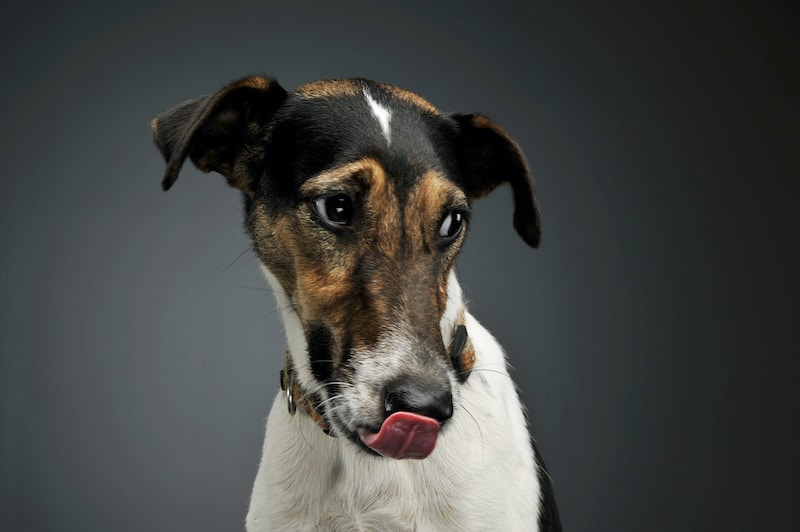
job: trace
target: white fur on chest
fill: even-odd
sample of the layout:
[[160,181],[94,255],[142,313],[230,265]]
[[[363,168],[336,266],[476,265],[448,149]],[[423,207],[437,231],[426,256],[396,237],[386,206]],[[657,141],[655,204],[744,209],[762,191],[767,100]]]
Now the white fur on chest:
[[536,530],[540,504],[536,467],[523,413],[514,385],[507,373],[503,351],[492,336],[471,316],[466,314],[466,325],[476,353],[475,370],[460,390],[453,417],[443,429],[433,453],[425,460],[395,460],[368,455],[349,441],[327,436],[306,415],[288,415],[285,394],[278,394],[268,420],[262,459],[254,486],[246,528],[251,532],[271,530],[381,530],[441,531],[446,530]]

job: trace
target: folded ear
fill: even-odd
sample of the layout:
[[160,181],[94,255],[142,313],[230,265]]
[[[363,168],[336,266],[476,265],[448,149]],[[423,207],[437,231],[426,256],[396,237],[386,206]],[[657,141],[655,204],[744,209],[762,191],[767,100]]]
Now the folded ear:
[[450,116],[460,125],[457,144],[459,169],[465,190],[470,199],[478,199],[488,194],[500,184],[509,183],[512,189],[514,204],[514,227],[525,242],[535,248],[539,245],[541,236],[539,212],[533,185],[528,167],[519,147],[508,134],[487,117],[479,114],[454,114]]
[[252,196],[255,184],[245,165],[238,164],[246,154],[248,158],[256,156],[260,150],[254,148],[259,140],[263,140],[267,121],[271,115],[285,100],[287,93],[275,80],[261,77],[250,77],[233,82],[212,95],[188,101],[157,117],[150,123],[155,143],[167,162],[167,166],[162,183],[163,190],[169,189],[175,181],[186,158],[190,157],[194,164],[204,172],[215,171],[225,176],[229,184]]

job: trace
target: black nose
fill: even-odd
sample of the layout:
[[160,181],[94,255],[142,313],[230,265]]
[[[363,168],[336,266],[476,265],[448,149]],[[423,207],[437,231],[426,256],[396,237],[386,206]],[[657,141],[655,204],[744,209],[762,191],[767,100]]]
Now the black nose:
[[384,393],[384,409],[387,416],[397,412],[412,412],[432,418],[442,423],[453,415],[453,407],[452,396],[449,383],[435,384],[420,382],[410,379],[400,379],[387,386]]

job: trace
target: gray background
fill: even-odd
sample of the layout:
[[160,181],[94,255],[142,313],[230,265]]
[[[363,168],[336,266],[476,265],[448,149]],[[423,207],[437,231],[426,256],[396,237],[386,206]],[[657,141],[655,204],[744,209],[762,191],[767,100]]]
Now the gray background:
[[247,73],[271,73],[288,89],[316,79],[356,75],[393,83],[416,91],[446,111],[485,111],[519,140],[537,177],[544,222],[542,249],[532,252],[512,233],[508,190],[499,191],[479,204],[459,269],[475,313],[505,345],[552,475],[567,530],[797,530],[798,517],[798,258],[797,213],[800,125],[798,17],[782,4],[767,2],[615,3],[391,2],[197,2],[183,4],[102,2],[4,4],[0,11],[0,320],[0,529],[18,531],[240,530],[259,456],[264,418],[277,383],[284,342],[275,307],[240,228],[240,197],[218,177],[187,169],[169,194],[158,189],[164,165],[150,141],[150,117]]

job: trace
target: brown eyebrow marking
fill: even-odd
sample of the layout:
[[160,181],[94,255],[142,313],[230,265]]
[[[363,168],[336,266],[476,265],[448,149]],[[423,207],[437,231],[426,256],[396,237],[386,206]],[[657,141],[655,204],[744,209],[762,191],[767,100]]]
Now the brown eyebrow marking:
[[309,198],[313,196],[352,187],[353,181],[359,181],[371,190],[374,187],[379,186],[382,192],[386,191],[387,181],[386,174],[381,164],[374,159],[367,157],[326,170],[307,180],[299,189],[299,196],[303,198]]

